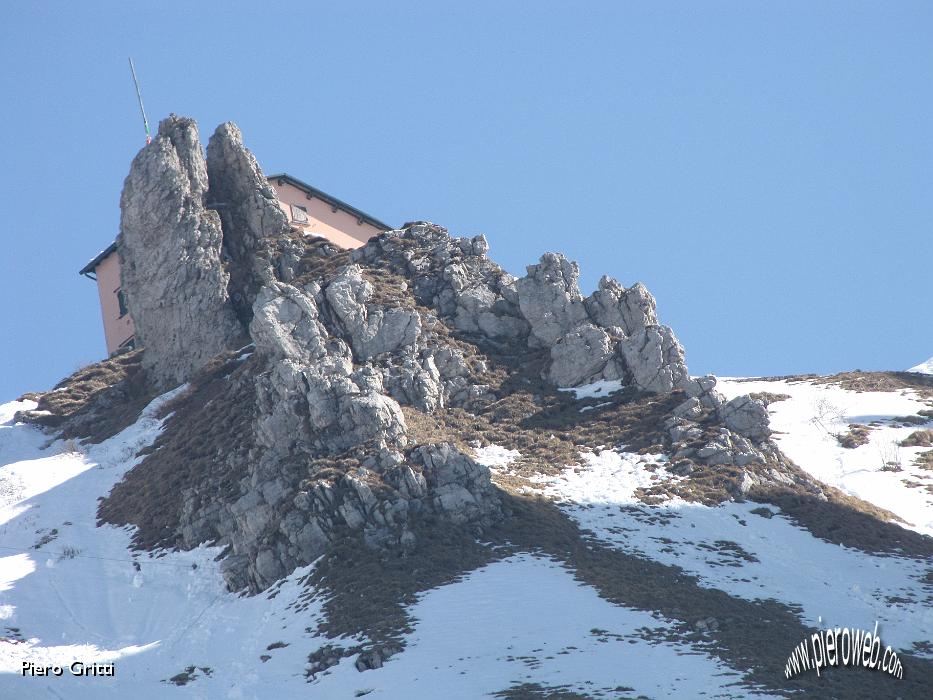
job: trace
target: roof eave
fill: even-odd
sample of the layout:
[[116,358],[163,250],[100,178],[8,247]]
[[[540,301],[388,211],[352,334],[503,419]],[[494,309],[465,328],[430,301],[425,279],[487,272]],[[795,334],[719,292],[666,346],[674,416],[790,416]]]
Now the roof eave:
[[392,230],[394,227],[387,224],[341,200],[306,183],[286,173],[267,175],[267,180],[282,180],[314,196],[355,216],[360,220],[365,221],[371,225],[384,231]]
[[95,271],[97,266],[105,259],[115,252],[117,248],[117,243],[115,241],[102,251],[89,262],[79,271],[79,275],[83,275],[86,276]]

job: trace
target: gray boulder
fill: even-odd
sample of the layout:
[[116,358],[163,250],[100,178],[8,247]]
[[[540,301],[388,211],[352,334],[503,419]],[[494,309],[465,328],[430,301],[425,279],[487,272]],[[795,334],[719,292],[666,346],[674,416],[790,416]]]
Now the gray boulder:
[[584,301],[578,286],[579,268],[560,254],[548,253],[542,256],[538,265],[528,266],[528,275],[515,283],[520,311],[531,326],[530,346],[550,348],[552,361],[547,378],[562,386],[575,386],[601,378],[625,378],[640,389],[656,393],[669,393],[689,378],[682,348],[670,328],[657,324],[654,298],[640,282],[627,289],[611,278],[604,276],[600,281],[598,290]]
[[689,377],[685,362],[683,349],[668,326],[649,326],[620,341],[619,347],[634,385],[646,391],[657,393],[669,393],[683,380]]
[[561,387],[574,387],[601,379],[617,379],[622,376],[623,370],[616,358],[614,343],[607,332],[591,324],[586,323],[566,334],[550,349],[551,363],[548,371],[550,381]]
[[630,288],[625,288],[610,276],[603,276],[600,280],[596,291],[583,302],[592,321],[602,328],[621,327],[627,335],[631,335],[649,326],[658,325],[655,299],[643,284],[637,283]]
[[413,451],[412,459],[423,464],[425,482],[431,494],[433,507],[447,519],[458,524],[470,522],[488,522],[499,514],[499,499],[495,488],[492,484],[489,469],[459,451],[451,443],[437,443],[418,447]]
[[771,435],[768,412],[765,403],[744,395],[736,397],[719,408],[719,416],[724,425],[739,434],[754,439],[765,439]]

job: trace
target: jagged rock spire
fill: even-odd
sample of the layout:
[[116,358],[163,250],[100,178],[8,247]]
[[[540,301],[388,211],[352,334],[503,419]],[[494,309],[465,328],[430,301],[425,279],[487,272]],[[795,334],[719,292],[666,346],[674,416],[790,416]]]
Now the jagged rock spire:
[[210,183],[209,200],[220,214],[223,231],[223,249],[229,261],[230,283],[230,296],[239,319],[246,326],[252,318],[252,305],[260,288],[273,279],[273,251],[288,228],[288,222],[276,199],[274,190],[268,183],[255,157],[244,145],[240,130],[233,122],[226,122],[218,127],[208,143],[207,154],[207,169]]
[[122,193],[119,245],[122,284],[134,321],[138,343],[146,348],[143,363],[156,387],[165,389],[186,381],[194,371],[220,352],[244,342],[244,327],[238,322],[228,295],[228,276],[221,262],[222,232],[218,212],[204,207],[208,186],[208,175],[195,120],[173,115],[160,123],[157,138],[135,156]]

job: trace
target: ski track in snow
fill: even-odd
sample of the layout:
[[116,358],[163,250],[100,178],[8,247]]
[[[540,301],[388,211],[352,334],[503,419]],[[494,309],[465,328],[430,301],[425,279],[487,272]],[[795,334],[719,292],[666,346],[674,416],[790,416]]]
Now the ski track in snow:
[[[437,698],[478,698],[523,683],[571,687],[583,692],[628,687],[631,695],[729,698],[764,697],[739,684],[742,676],[719,660],[680,643],[643,639],[644,629],[665,630],[671,623],[647,612],[611,605],[557,562],[523,553],[478,569],[457,582],[423,593],[410,610],[415,624],[404,651],[388,660],[383,668],[359,674],[350,656],[309,683],[304,675],[308,654],[325,644],[352,645],[361,640],[317,638],[312,631],[321,615],[319,601],[300,613],[289,608],[305,590],[300,581],[312,568],[298,570],[277,585],[277,595],[241,596],[226,591],[215,559],[220,549],[203,546],[188,552],[141,553],[130,550],[131,528],[96,527],[96,502],[137,462],[136,453],[155,439],[163,425],[154,415],[170,394],[151,403],[137,422],[106,442],[69,453],[33,427],[11,423],[14,411],[35,406],[21,401],[0,406],[0,679],[0,696],[27,698],[189,697],[196,698],[331,697]],[[610,450],[585,456],[584,466],[541,480],[572,517],[611,546],[683,568],[705,584],[744,598],[774,598],[798,607],[807,624],[869,627],[877,619],[884,642],[904,649],[933,637],[933,613],[920,578],[925,564],[905,557],[880,557],[824,543],[776,513],[771,519],[750,512],[754,505],[730,503],[714,508],[677,501],[650,507],[635,502],[634,489],[668,477],[663,458],[653,473],[644,469],[644,458]],[[21,678],[22,659],[42,664],[113,661],[118,669],[115,678]],[[477,458],[494,469],[504,468],[520,454],[495,445],[477,450]],[[903,415],[917,411],[913,398],[899,397],[902,402],[870,410]],[[194,665],[196,679],[179,688],[164,681]],[[762,389],[735,382],[736,391],[792,392],[769,381]],[[802,407],[786,413],[796,431],[804,421]],[[927,504],[911,503],[909,513],[930,516]],[[820,468],[816,460],[809,468],[799,455],[791,457],[809,471]],[[269,651],[268,645],[281,641],[289,646]],[[599,396],[614,387],[600,387],[590,395]],[[780,403],[771,406],[778,425]],[[809,448],[799,437],[799,453]],[[719,385],[728,395],[730,382]]]

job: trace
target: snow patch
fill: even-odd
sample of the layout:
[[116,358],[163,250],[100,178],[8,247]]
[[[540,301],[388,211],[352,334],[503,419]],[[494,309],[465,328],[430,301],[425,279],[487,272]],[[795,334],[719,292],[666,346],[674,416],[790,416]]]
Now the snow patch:
[[588,398],[599,398],[607,396],[612,393],[622,390],[623,385],[621,380],[600,380],[590,384],[571,388],[560,388],[559,391],[573,392],[577,400]]
[[493,444],[488,446],[479,448],[474,448],[474,458],[476,462],[492,469],[507,467],[513,461],[521,457],[521,453],[517,450],[513,450],[497,445]]

